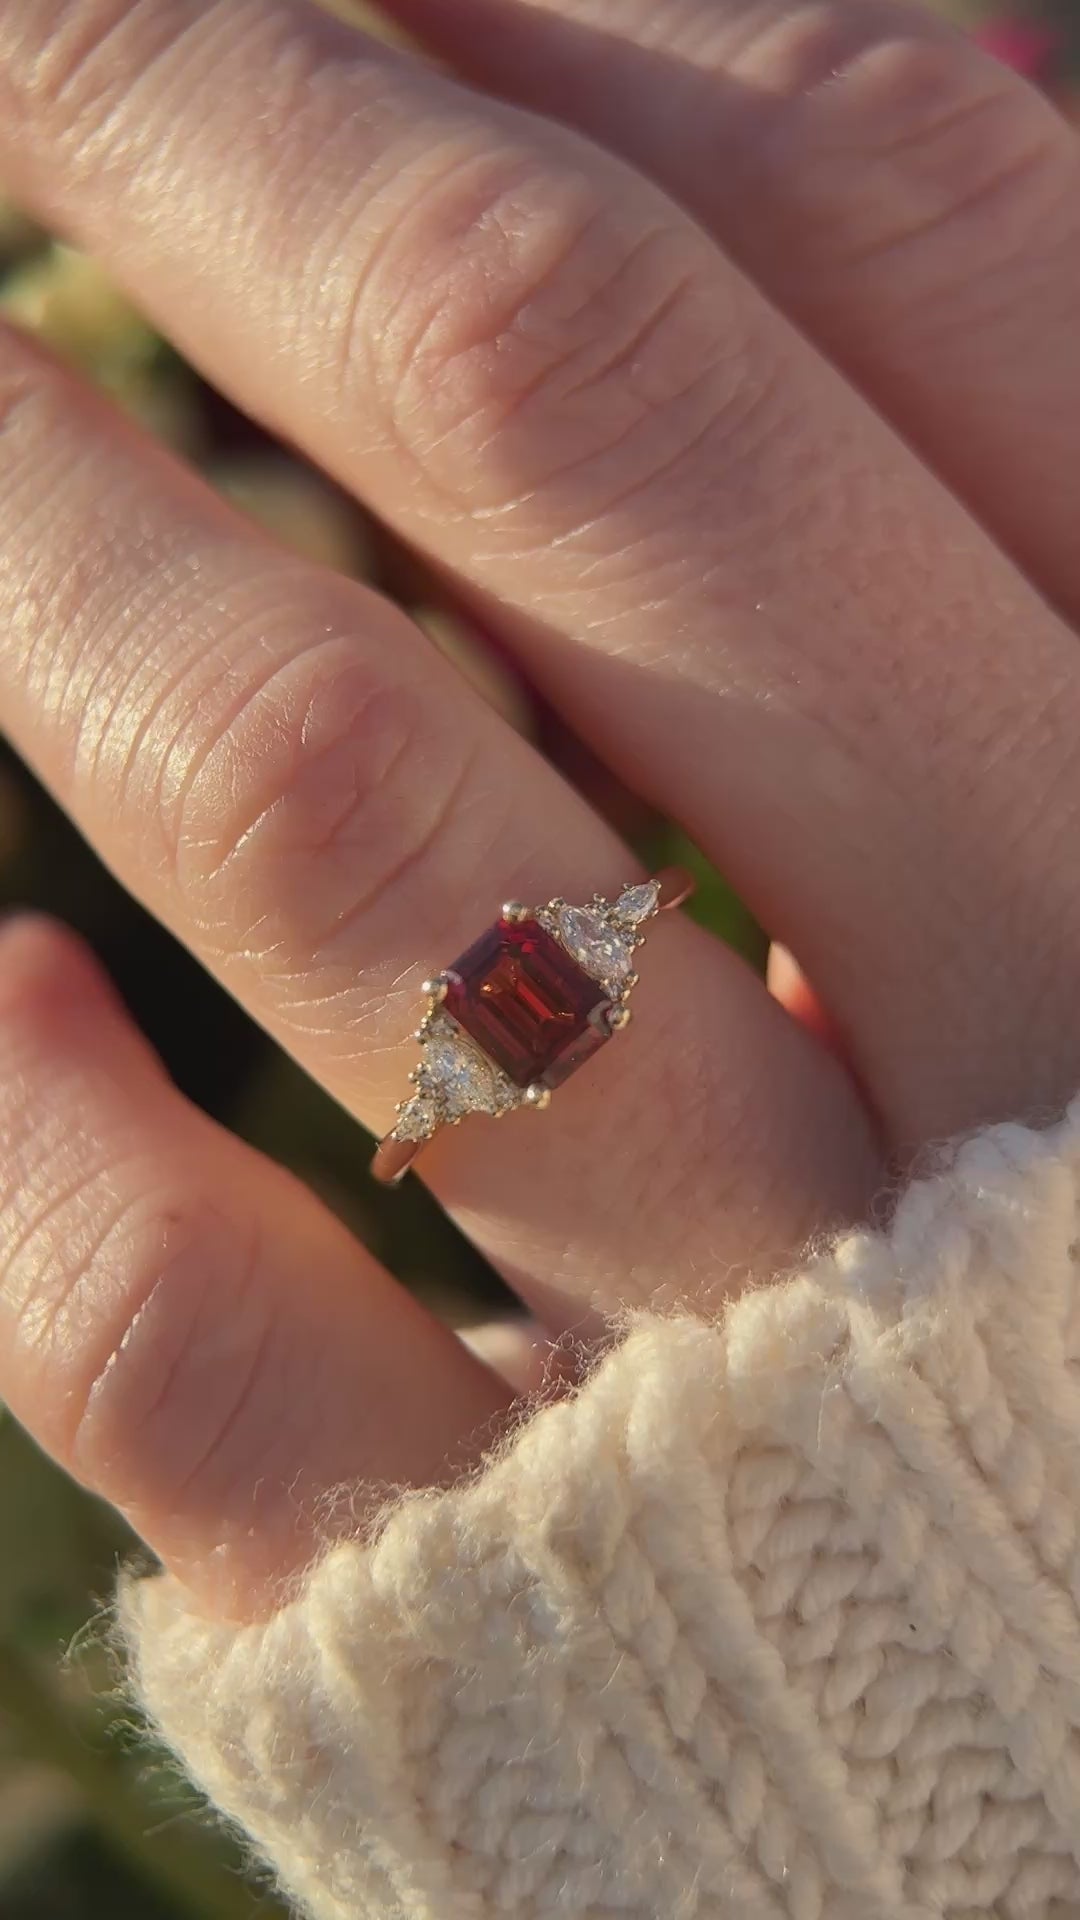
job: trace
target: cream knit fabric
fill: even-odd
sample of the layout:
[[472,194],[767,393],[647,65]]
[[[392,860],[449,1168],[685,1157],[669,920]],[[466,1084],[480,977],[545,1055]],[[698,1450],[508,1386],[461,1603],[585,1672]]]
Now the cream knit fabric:
[[907,1191],[886,1234],[854,1233],[796,1277],[742,1299],[719,1324],[641,1317],[573,1400],[536,1413],[482,1476],[450,1493],[404,1499],[373,1543],[340,1545],[312,1572],[301,1595],[265,1626],[239,1631],[205,1623],[167,1579],[133,1585],[123,1602],[139,1690],[166,1735],[210,1796],[245,1827],[293,1895],[317,1919],[604,1920],[902,1920],[1080,1917],[1080,1102],[1051,1134],[1003,1126],[964,1145],[950,1170]]

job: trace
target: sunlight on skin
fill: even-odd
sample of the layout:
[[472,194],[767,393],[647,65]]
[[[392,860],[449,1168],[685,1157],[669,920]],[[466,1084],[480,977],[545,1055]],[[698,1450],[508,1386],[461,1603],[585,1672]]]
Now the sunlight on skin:
[[[1015,448],[1053,471],[1080,424],[1080,381],[1039,385],[1075,340],[1080,283],[1058,242],[1080,204],[1058,134],[1015,77],[966,52],[863,50],[842,86],[797,90],[807,163],[765,179],[744,231],[802,236],[782,285],[764,252],[740,274],[725,247],[733,198],[708,210],[722,247],[642,172],[570,131],[380,47],[292,0],[91,0],[75,11],[56,2],[0,20],[0,163],[28,204],[105,259],[130,294],[231,397],[350,486],[422,555],[603,759],[701,844],[799,964],[774,960],[772,987],[684,918],[656,930],[616,1074],[583,1073],[548,1114],[456,1131],[431,1147],[431,1184],[559,1346],[628,1307],[688,1302],[707,1311],[870,1203],[886,1157],[1025,1102],[1054,1106],[1080,1077],[1074,1009],[1080,886],[1070,849],[1080,829],[1077,637],[1053,611],[1076,554],[1052,529],[1032,585],[1012,563],[1036,489]],[[115,870],[350,1111],[383,1128],[407,1082],[421,982],[477,937],[502,900],[586,899],[633,874],[619,839],[385,599],[282,550],[24,340],[0,340],[0,693],[14,740]],[[69,940],[32,926],[0,943],[0,1156],[6,1155],[0,1388],[45,1443],[124,1510],[213,1607],[239,1613],[271,1604],[312,1545],[341,1481],[424,1482],[473,1459],[500,1429],[514,1378],[536,1378],[519,1334],[494,1335],[504,1374],[424,1313],[294,1182],[183,1105]],[[989,311],[983,372],[1029,367],[1024,437],[983,438],[971,505],[886,420],[902,398],[916,425],[971,396],[947,371],[975,298]],[[1017,354],[1017,293],[990,272],[1006,217],[1023,269],[1054,280],[1034,319],[1047,335]],[[797,69],[810,16],[785,8],[743,53]],[[636,161],[677,187],[655,123],[630,116]],[[982,141],[1003,127],[1006,169],[995,178]],[[822,1005],[845,1036],[851,1073],[822,1029]],[[451,33],[486,2],[461,0]]]

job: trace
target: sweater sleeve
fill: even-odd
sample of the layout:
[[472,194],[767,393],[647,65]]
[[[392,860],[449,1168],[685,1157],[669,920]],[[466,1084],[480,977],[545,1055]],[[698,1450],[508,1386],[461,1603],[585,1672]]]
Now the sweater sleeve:
[[1001,1126],[964,1144],[949,1168],[906,1191],[887,1230],[852,1232],[789,1278],[744,1296],[720,1319],[637,1317],[573,1398],[536,1411],[475,1478],[447,1492],[402,1499],[371,1540],[336,1545],[270,1622],[240,1630],[206,1622],[166,1576],[129,1584],[121,1603],[137,1689],[164,1736],[215,1804],[241,1825],[299,1907],[317,1920],[727,1920],[974,1920],[1076,1920],[1080,1905],[1080,1104],[1050,1133]]

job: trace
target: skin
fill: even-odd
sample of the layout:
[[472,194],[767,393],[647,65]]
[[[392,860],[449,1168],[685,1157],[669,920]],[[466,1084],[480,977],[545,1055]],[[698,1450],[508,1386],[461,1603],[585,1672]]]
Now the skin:
[[[541,1117],[461,1128],[425,1156],[425,1178],[518,1290],[544,1338],[594,1335],[620,1307],[685,1301],[706,1309],[791,1260],[804,1240],[866,1210],[885,1173],[931,1140],[1009,1113],[1048,1114],[1080,1083],[1074,980],[1080,942],[1077,435],[1080,430],[1080,151],[1074,134],[1028,86],[916,12],[859,0],[797,8],[743,0],[394,0],[389,12],[440,56],[440,69],[288,0],[0,0],[0,176],[22,201],[93,251],[231,397],[306,449],[440,567],[591,745],[723,864],[781,945],[772,992],[688,922],[664,922],[649,941],[632,1032]],[[633,870],[610,831],[379,596],[287,557],[23,339],[0,340],[0,699],[11,736],[124,880],[359,1119],[385,1129],[411,1062],[419,983],[486,925],[499,900],[610,890]],[[121,1506],[205,1608],[243,1618],[267,1609],[323,1531],[364,1508],[335,1488],[437,1481],[478,1456],[531,1376],[521,1345],[463,1345],[437,1326],[289,1180],[183,1103],[71,937],[34,921],[0,939],[0,1394],[71,1471]]]

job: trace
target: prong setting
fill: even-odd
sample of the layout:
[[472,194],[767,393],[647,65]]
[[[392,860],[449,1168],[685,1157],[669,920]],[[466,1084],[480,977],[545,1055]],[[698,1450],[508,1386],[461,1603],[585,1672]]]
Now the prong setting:
[[646,937],[646,923],[684,897],[690,885],[684,875],[666,872],[649,881],[628,884],[615,900],[595,893],[588,905],[574,906],[559,895],[540,908],[514,900],[503,903],[500,916],[451,967],[424,980],[427,1005],[416,1036],[421,1048],[419,1063],[409,1075],[411,1095],[398,1106],[397,1123],[375,1158],[378,1178],[395,1182],[433,1134],[478,1112],[497,1118],[515,1109],[547,1110],[554,1089],[631,1021],[630,997],[640,980],[632,959]]

